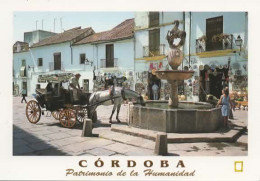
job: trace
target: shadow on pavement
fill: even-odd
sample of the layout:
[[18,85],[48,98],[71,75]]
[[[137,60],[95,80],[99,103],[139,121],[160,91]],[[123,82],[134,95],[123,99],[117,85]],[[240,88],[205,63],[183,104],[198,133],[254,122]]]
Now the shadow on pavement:
[[165,156],[179,156],[181,155],[173,153],[169,153]]
[[59,122],[54,122],[52,123],[38,123],[35,125],[42,125],[49,126],[53,126],[66,129],[77,129],[82,130],[83,126],[83,125],[84,124],[80,123],[77,122],[74,127],[70,128],[66,128],[62,126]]
[[59,156],[68,156],[70,155],[66,153],[51,145],[31,134],[25,131],[14,125],[13,126],[13,156]]

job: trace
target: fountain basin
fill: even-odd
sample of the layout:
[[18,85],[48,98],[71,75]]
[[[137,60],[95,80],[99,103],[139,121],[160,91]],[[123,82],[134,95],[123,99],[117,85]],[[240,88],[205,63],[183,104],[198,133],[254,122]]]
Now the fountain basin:
[[174,109],[168,108],[168,101],[147,101],[146,106],[136,105],[129,105],[129,125],[134,127],[169,133],[201,133],[214,132],[220,128],[222,121],[222,117],[220,108],[213,108],[211,104],[202,102],[192,102],[180,101],[178,109],[172,108]]
[[169,80],[167,81],[178,80],[184,80],[188,79],[192,77],[194,73],[194,71],[188,70],[184,71],[186,70],[167,70],[163,71],[156,71],[154,72],[156,76],[160,79]]

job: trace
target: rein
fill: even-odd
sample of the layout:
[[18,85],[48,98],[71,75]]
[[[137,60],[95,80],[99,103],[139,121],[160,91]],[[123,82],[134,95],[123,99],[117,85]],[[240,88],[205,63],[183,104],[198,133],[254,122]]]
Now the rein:
[[122,88],[121,93],[123,100],[127,100],[127,98],[125,96],[125,90],[123,89]]

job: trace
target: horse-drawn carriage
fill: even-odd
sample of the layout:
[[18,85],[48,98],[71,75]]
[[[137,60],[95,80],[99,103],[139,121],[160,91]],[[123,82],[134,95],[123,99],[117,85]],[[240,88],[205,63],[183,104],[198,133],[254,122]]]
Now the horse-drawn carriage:
[[36,124],[40,119],[44,112],[51,112],[51,114],[55,119],[60,121],[61,125],[68,128],[75,126],[76,122],[83,123],[88,117],[88,102],[90,94],[83,91],[83,89],[78,101],[73,100],[72,90],[70,90],[69,85],[69,79],[75,75],[69,73],[65,73],[67,74],[47,75],[43,76],[39,76],[38,81],[41,82],[48,82],[47,88],[43,89],[36,89],[36,94],[33,95],[36,100],[32,100],[27,103],[26,110],[26,115],[29,122]]
[[[38,78],[38,82],[48,82],[47,88],[43,89],[36,89],[36,93],[34,96],[36,100],[32,100],[27,103],[26,110],[26,115],[29,122],[36,124],[40,119],[44,112],[50,112],[55,119],[60,121],[61,125],[68,128],[72,128],[77,122],[83,123],[87,118],[91,118],[94,122],[97,120],[96,109],[99,105],[114,105],[110,118],[109,118],[112,123],[112,117],[116,109],[117,110],[117,114],[116,118],[118,122],[120,122],[118,116],[122,102],[127,99],[135,99],[137,104],[144,105],[143,97],[136,92],[129,89],[125,89],[121,87],[116,87],[112,90],[98,91],[93,93],[93,94],[81,92],[78,101],[74,101],[73,96],[72,90],[70,90],[69,79],[75,75],[68,73],[66,74],[52,75],[42,76]],[[63,83],[66,83],[68,88],[64,88]]]

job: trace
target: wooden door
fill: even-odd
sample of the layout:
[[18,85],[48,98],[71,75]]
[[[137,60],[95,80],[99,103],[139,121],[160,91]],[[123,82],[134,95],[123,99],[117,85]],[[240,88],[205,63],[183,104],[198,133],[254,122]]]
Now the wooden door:
[[114,67],[114,46],[113,44],[110,44],[106,45],[106,67]]
[[54,56],[54,70],[61,70],[61,53],[55,53]]
[[207,19],[206,22],[206,38],[207,36],[206,45],[206,51],[218,50],[222,50],[223,48],[223,44],[221,40],[220,42],[218,38],[212,38],[217,35],[219,35],[223,33],[223,16],[219,16],[221,17],[216,17]]

